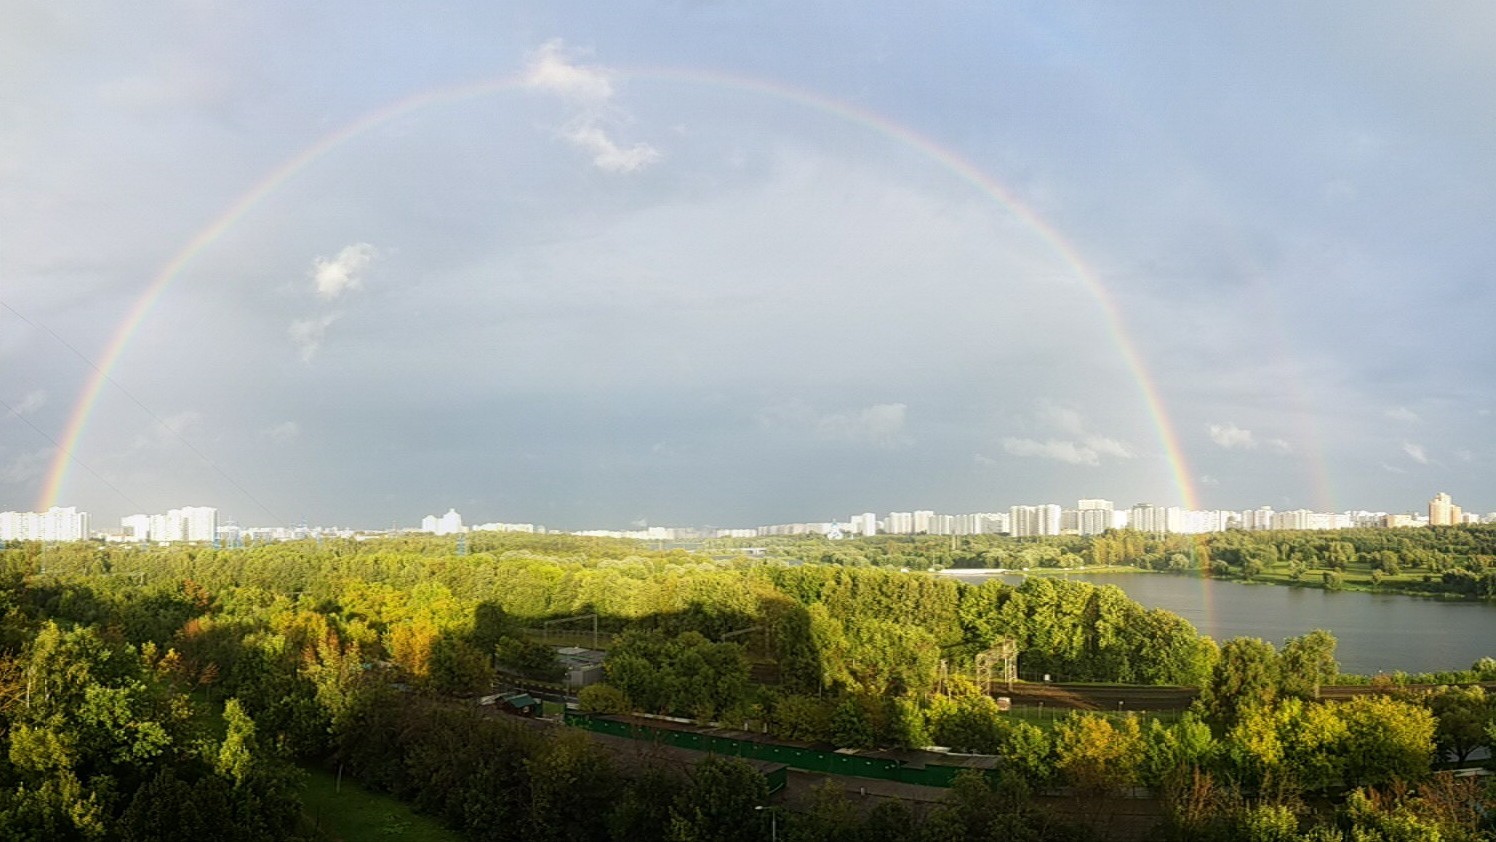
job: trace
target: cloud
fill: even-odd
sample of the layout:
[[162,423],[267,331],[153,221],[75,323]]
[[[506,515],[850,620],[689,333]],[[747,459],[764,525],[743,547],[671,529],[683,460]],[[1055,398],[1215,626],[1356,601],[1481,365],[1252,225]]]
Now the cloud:
[[48,395],[42,390],[33,390],[25,395],[19,403],[12,405],[5,416],[7,419],[24,417],[33,413],[46,404]]
[[200,424],[204,418],[203,414],[195,410],[187,410],[159,419],[159,423],[152,425],[148,432],[136,437],[131,447],[131,452],[137,452],[163,449],[176,446],[188,430]]
[[1428,464],[1429,460],[1424,447],[1420,444],[1405,442],[1402,445],[1403,452],[1410,458],[1420,464]]
[[1070,408],[1055,405],[1047,402],[1041,402],[1037,413],[1040,420],[1051,424],[1072,438],[1071,440],[1053,438],[1042,442],[1032,439],[1011,437],[1003,440],[1004,449],[1010,454],[1054,459],[1074,464],[1098,465],[1102,456],[1128,459],[1136,457],[1133,449],[1121,441],[1092,432],[1079,412]]
[[288,332],[303,361],[310,362],[320,350],[328,327],[340,317],[340,313],[331,313],[318,318],[293,321]]
[[300,426],[294,421],[287,421],[278,425],[262,430],[260,436],[276,444],[284,444],[294,440],[300,436]]
[[0,483],[27,483],[42,476],[51,460],[52,450],[41,450],[21,454],[15,457],[0,467]]
[[315,259],[311,273],[319,296],[326,300],[336,299],[345,292],[362,288],[362,275],[377,254],[376,248],[367,243],[357,243],[345,247],[331,260],[320,256]]
[[761,427],[795,429],[809,432],[817,438],[828,441],[884,447],[894,447],[907,444],[909,440],[904,433],[907,417],[907,405],[902,403],[884,403],[848,412],[821,414],[803,405],[796,404],[766,408],[757,415]]
[[1399,406],[1384,411],[1384,414],[1387,418],[1401,422],[1412,423],[1416,423],[1421,420],[1420,415],[1404,406]]
[[560,38],[551,40],[529,54],[522,80],[527,87],[586,102],[605,102],[613,97],[612,73],[605,68],[579,65],[569,61],[565,55],[564,42]]
[[1265,439],[1265,444],[1271,449],[1279,453],[1286,454],[1293,452],[1293,446],[1287,441],[1280,438]]
[[609,173],[631,173],[653,164],[662,157],[661,151],[642,141],[628,147],[616,141],[604,125],[609,122],[627,121],[628,115],[612,103],[615,91],[611,71],[603,67],[577,64],[569,58],[564,43],[559,39],[552,39],[530,54],[522,78],[524,84],[530,89],[562,97],[578,105],[581,110],[558,131],[559,136],[568,143],[592,155],[592,164]]
[[1208,429],[1211,439],[1219,446],[1228,449],[1255,449],[1258,445],[1253,433],[1249,430],[1240,428],[1230,422],[1226,424],[1210,424]]
[[1220,485],[1220,481],[1215,477],[1211,475],[1202,475],[1197,479],[1201,485],[1209,487],[1217,487]]
[[599,127],[590,121],[583,121],[562,131],[562,136],[575,146],[593,154],[593,163],[602,170],[615,173],[626,173],[636,171],[661,159],[661,152],[646,143],[638,143],[627,149],[622,148]]
[[1041,442],[1032,439],[1008,437],[1003,439],[1002,444],[1005,451],[1015,456],[1051,459],[1069,464],[1095,466],[1100,465],[1100,458],[1097,451],[1071,441],[1049,440]]

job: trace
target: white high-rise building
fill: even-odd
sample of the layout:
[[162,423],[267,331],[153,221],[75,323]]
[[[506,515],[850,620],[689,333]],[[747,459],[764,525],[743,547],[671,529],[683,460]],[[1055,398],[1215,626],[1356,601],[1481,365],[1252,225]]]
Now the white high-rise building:
[[123,536],[127,539],[131,539],[142,542],[150,540],[151,516],[143,514],[122,517],[121,522]]
[[1304,530],[1316,528],[1316,513],[1305,509],[1277,513],[1273,516],[1272,528],[1276,530]]
[[1018,537],[1028,537],[1054,535],[1060,534],[1061,507],[1055,504],[1043,504],[1030,506],[1011,506],[1009,514],[1009,534]]
[[912,534],[914,530],[914,515],[910,512],[891,512],[887,520],[886,531],[890,534]]
[[75,507],[53,507],[44,512],[0,512],[0,541],[27,541],[60,542],[86,540],[89,536],[89,515],[78,512]]
[[461,533],[465,532],[461,516],[453,509],[449,509],[448,513],[440,517],[429,515],[423,518],[421,531],[431,533],[438,536],[442,536]]
[[1244,510],[1241,514],[1241,524],[1243,529],[1252,531],[1272,529],[1274,510],[1270,507],[1264,506],[1254,510]]
[[121,525],[126,537],[139,541],[148,541],[164,543],[189,542],[211,542],[216,539],[218,530],[218,510],[213,507],[185,507],[180,509],[173,509],[163,514],[150,515],[140,514],[121,518]]
[[875,513],[869,512],[858,515],[854,515],[851,519],[852,531],[863,536],[872,536],[877,534],[877,518]]
[[218,509],[211,507],[186,507],[167,513],[169,517],[174,515],[181,521],[182,540],[193,542],[212,542],[217,538],[218,524]]
[[1002,534],[1008,531],[1009,516],[1005,513],[989,513],[960,514],[953,517],[952,534],[961,535]]
[[1167,531],[1167,513],[1165,509],[1150,504],[1138,503],[1131,508],[1129,518],[1129,528],[1141,532],[1159,534]]
[[1112,501],[1100,499],[1080,499],[1078,503],[1078,530],[1081,535],[1095,535],[1103,533],[1112,528],[1114,505]]
[[912,527],[913,534],[931,534],[931,520],[934,515],[933,511],[926,510],[913,512]]

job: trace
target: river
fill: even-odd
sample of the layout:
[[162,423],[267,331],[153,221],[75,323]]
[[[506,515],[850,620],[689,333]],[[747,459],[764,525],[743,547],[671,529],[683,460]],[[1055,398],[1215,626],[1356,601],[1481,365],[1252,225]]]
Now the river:
[[[1468,668],[1482,656],[1496,657],[1496,604],[1447,601],[1397,595],[1251,584],[1158,573],[1076,573],[1071,577],[1096,584],[1115,584],[1143,606],[1161,608],[1184,617],[1205,634],[1220,642],[1238,636],[1260,637],[1280,646],[1283,640],[1322,627],[1338,639],[1337,657],[1344,672],[1367,674],[1385,671],[1425,672]],[[994,573],[951,570],[945,573],[966,582],[981,583]],[[1009,584],[1021,583],[1022,576],[997,573]]]

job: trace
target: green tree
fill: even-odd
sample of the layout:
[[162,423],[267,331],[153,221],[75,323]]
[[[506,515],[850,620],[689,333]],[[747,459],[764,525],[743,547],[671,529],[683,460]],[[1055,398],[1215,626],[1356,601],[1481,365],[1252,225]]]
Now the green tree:
[[1424,702],[1436,718],[1435,733],[1435,746],[1442,758],[1451,757],[1463,764],[1478,748],[1491,744],[1486,729],[1495,711],[1485,689],[1478,685],[1465,686],[1439,686],[1424,697]]
[[1243,710],[1251,707],[1270,704],[1277,697],[1281,674],[1278,655],[1271,643],[1255,638],[1234,638],[1222,646],[1219,657],[1212,672],[1210,683],[1202,693],[1201,699],[1209,718],[1219,726],[1225,728],[1235,723]]
[[1145,747],[1136,718],[1129,716],[1116,720],[1093,713],[1073,713],[1058,724],[1054,734],[1055,771],[1071,785],[1091,794],[1103,794],[1136,784]]
[[1362,695],[1340,705],[1338,711],[1347,728],[1344,750],[1347,784],[1380,785],[1396,780],[1414,782],[1428,776],[1434,747],[1435,725],[1433,714],[1423,706],[1380,695]]
[[1280,654],[1283,693],[1304,698],[1318,698],[1321,686],[1333,682],[1339,671],[1339,665],[1335,658],[1337,640],[1327,631],[1316,629],[1305,635],[1286,640]]
[[1480,685],[1460,687],[1442,686],[1428,693],[1424,698],[1425,704],[1436,718],[1435,746],[1441,758],[1450,757],[1463,764],[1476,749],[1490,744],[1486,729],[1493,716],[1493,707],[1489,697]]
[[701,761],[691,769],[685,786],[675,798],[671,808],[668,839],[672,842],[757,842],[762,839],[764,818],[758,808],[767,805],[768,788],[763,775],[741,759],[712,756]]

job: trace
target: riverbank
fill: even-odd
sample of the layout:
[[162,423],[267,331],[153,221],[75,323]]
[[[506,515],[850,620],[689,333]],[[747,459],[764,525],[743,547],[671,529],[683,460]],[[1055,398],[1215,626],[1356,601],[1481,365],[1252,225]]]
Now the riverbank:
[[[1487,601],[1437,598],[1411,599],[1384,589],[1328,589],[1307,583],[1290,584],[1290,580],[1245,582],[1235,578],[1214,578],[1193,573],[1170,575],[1138,575],[1135,567],[1113,572],[1070,570],[1043,574],[1119,588],[1144,607],[1162,609],[1188,620],[1198,631],[1219,642],[1238,637],[1255,637],[1278,644],[1316,629],[1326,629],[1338,639],[1337,657],[1344,672],[1367,676],[1404,672],[1414,676],[1468,671],[1478,660],[1496,655],[1496,606]],[[1002,575],[1009,584],[1021,582],[1022,571],[949,570],[944,574],[977,585]]]
[[968,576],[999,576],[1003,575],[1024,576],[1063,576],[1081,574],[1153,573],[1159,572],[1131,566],[1110,565],[1064,568],[1035,568],[1019,569],[997,568],[946,568],[936,571],[938,575],[945,575],[957,577]]

